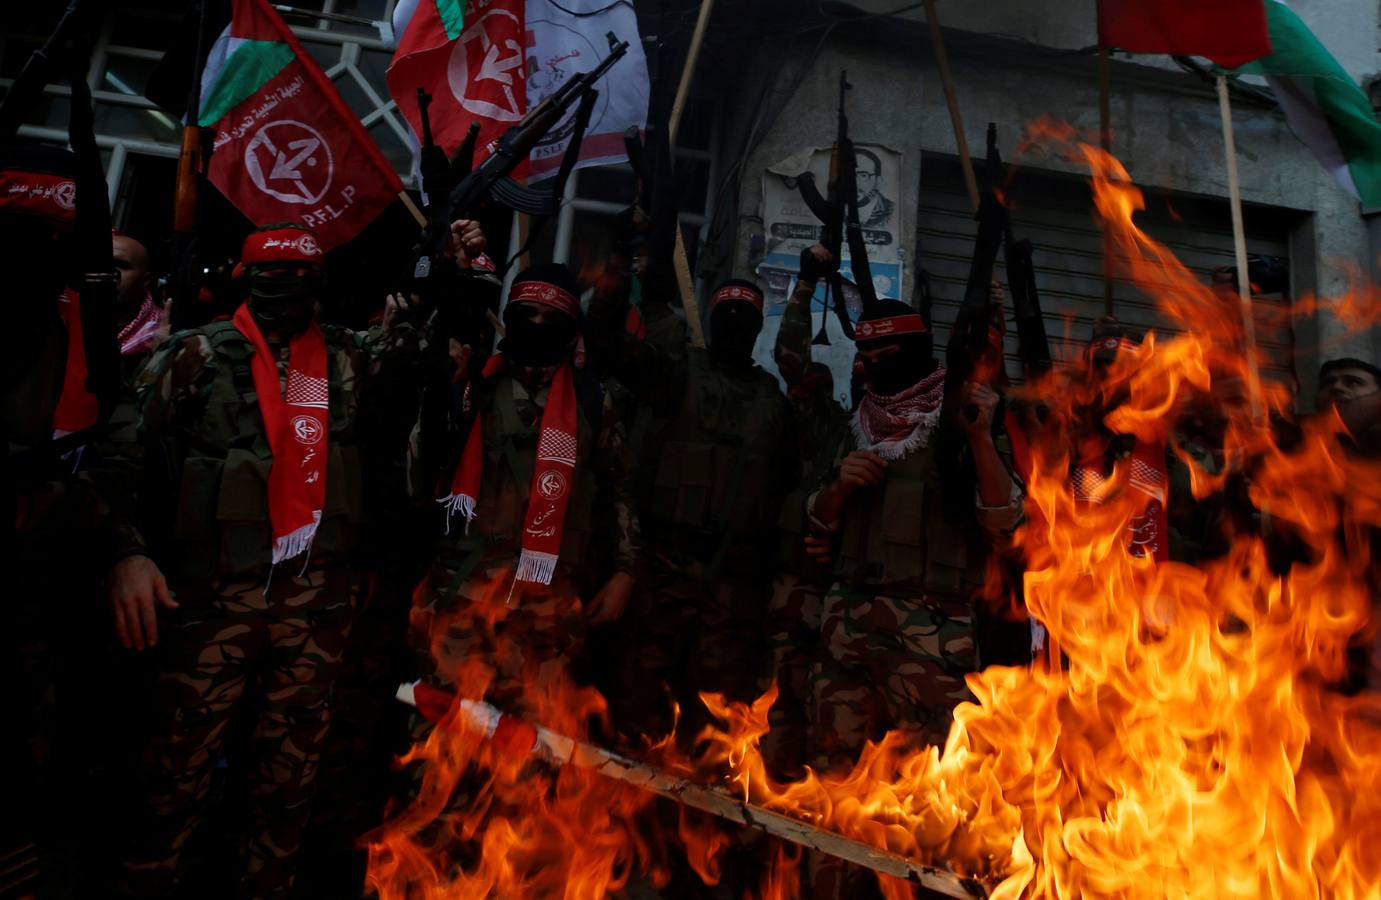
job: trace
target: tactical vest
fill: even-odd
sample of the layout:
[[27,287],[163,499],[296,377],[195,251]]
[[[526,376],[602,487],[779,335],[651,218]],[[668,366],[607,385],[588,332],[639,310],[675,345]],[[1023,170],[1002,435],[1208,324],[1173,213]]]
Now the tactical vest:
[[695,555],[707,563],[731,546],[740,557],[769,540],[781,510],[782,461],[777,458],[783,430],[790,426],[790,411],[775,379],[763,372],[726,371],[713,364],[706,350],[692,349],[687,353],[688,373],[681,405],[653,443],[658,453],[650,487],[643,487],[645,525],[655,541]]
[[[186,577],[221,579],[237,576],[264,576],[270,570],[272,537],[268,505],[268,480],[272,459],[250,368],[253,346],[230,322],[216,322],[202,329],[216,357],[215,373],[198,420],[187,426],[185,462],[179,475],[169,558],[172,573]],[[357,546],[363,519],[363,472],[358,448],[352,445],[356,398],[341,384],[334,354],[327,352],[330,397],[326,500],[312,550],[313,564],[339,563]]]
[[[472,572],[482,557],[508,556],[515,566],[521,546],[541,425],[541,415],[530,425],[524,425],[516,407],[513,378],[505,376],[492,379],[477,394],[483,432],[484,459],[475,517],[467,529],[453,520],[441,551],[450,564]],[[589,461],[597,433],[587,407],[602,408],[602,403],[577,402],[577,460],[573,477],[574,485],[567,506],[558,565],[573,567],[578,575],[591,569],[590,551],[598,483]]]
[[[959,525],[948,522],[944,516],[939,472],[934,462],[935,439],[926,446],[888,464],[884,481],[875,487],[858,489],[849,497],[843,514],[835,577],[844,582],[859,585],[872,585],[903,596],[924,595],[966,597],[983,583],[986,553],[985,538],[977,524]],[[845,447],[851,450],[856,445],[851,437]]]

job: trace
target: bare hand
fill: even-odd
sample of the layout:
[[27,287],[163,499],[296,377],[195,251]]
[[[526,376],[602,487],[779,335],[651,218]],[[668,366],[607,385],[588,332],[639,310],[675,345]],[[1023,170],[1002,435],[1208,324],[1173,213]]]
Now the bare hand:
[[630,600],[634,584],[633,576],[626,572],[616,572],[602,587],[586,609],[587,620],[593,625],[616,620],[622,616]]
[[887,461],[874,451],[856,450],[847,455],[841,465],[839,482],[850,490],[879,484],[885,476]]
[[178,605],[173,599],[164,576],[152,560],[142,555],[133,555],[116,562],[108,577],[108,597],[113,613],[117,636],[126,649],[144,650],[157,644],[158,634],[155,602],[168,609],[175,609]]
[[473,352],[471,344],[463,344],[453,337],[448,339],[448,355],[454,366],[451,375],[451,384],[455,385],[467,379],[470,373],[470,364]]
[[829,250],[821,244],[817,243],[801,251],[799,269],[799,278],[802,282],[811,283],[819,281],[828,271],[833,258]]
[[454,256],[458,267],[469,268],[472,260],[479,256],[485,250],[486,240],[478,221],[462,219],[451,223],[447,255]]
[[818,564],[826,565],[832,562],[832,543],[830,539],[824,536],[808,533],[803,540],[805,552]]
[[[960,423],[970,440],[990,434],[995,412],[1000,400],[1000,395],[987,385],[975,382],[965,382],[960,389],[959,400],[961,413],[959,417]],[[977,415],[971,418],[970,410],[977,410]]]
[[156,330],[156,344],[160,345],[167,340],[171,333],[172,319],[173,298],[169,297],[164,303],[162,316]]
[[1002,284],[994,277],[990,283],[990,301],[1000,306],[1004,303],[1005,293]]
[[384,331],[391,331],[400,321],[405,321],[416,312],[421,309],[421,298],[414,294],[409,297],[401,292],[387,295],[382,323]]

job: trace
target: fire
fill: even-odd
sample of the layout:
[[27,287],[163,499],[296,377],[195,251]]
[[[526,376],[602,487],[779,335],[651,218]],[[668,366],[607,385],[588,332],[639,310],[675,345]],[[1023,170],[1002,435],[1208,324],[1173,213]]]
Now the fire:
[[[532,733],[496,733],[491,741],[461,715],[458,701],[429,735],[402,757],[399,764],[419,771],[415,798],[368,837],[368,884],[382,900],[486,897],[564,897],[573,900],[596,900],[622,888],[633,871],[643,871],[654,883],[665,882],[664,850],[646,838],[642,822],[654,798],[637,789],[577,767],[548,768],[528,754]],[[595,691],[532,669],[525,678],[524,715],[568,736],[585,739],[593,724],[608,719],[604,699]],[[496,677],[482,660],[471,658],[454,671],[457,699],[480,700]],[[506,615],[507,580],[497,579],[470,611],[474,627],[491,626]]]
[[[1134,223],[1143,198],[1118,161],[1061,126],[1039,123],[1030,146],[1052,150],[1089,167],[1096,208],[1125,272],[1186,334],[1123,352],[1099,385],[1058,372],[1030,391],[1052,410],[1044,432],[1034,436],[1027,523],[1015,538],[1026,562],[1024,600],[1059,650],[1030,668],[990,668],[968,679],[976,702],[960,705],[944,747],[916,747],[898,733],[867,747],[849,772],[809,772],[800,782],[776,782],[758,752],[773,694],[749,706],[703,697],[722,726],[706,729],[701,758],[673,761],[685,770],[720,776],[742,800],[986,883],[995,898],[1114,896],[1381,898],[1381,696],[1340,693],[1349,644],[1369,628],[1378,570],[1370,539],[1381,524],[1381,467],[1347,452],[1336,416],[1303,422],[1294,440],[1280,440],[1269,418],[1245,403],[1224,404],[1223,457],[1250,470],[1250,499],[1263,514],[1265,536],[1238,534],[1225,557],[1197,566],[1155,562],[1131,552],[1126,529],[1145,503],[1120,463],[1104,504],[1077,504],[1068,484],[1070,422],[1101,397],[1121,402],[1105,421],[1114,431],[1161,440],[1181,409],[1252,373],[1244,349],[1240,304],[1205,285]],[[404,760],[427,766],[419,800],[384,826],[371,845],[370,882],[386,897],[547,896],[598,897],[619,889],[633,869],[668,877],[660,839],[642,830],[650,800],[593,774],[542,770],[504,756],[466,733],[439,728]],[[554,695],[534,690],[531,714],[552,728],[579,736],[603,708],[597,694],[567,685]],[[796,858],[777,849],[760,888],[764,897],[794,897],[802,889]],[[695,836],[695,869],[712,880],[718,844],[698,826],[682,828],[682,843]],[[1225,481],[1184,455],[1199,499],[1221,489]],[[1263,410],[1288,415],[1293,404],[1284,385],[1263,384]],[[908,885],[886,881],[887,897],[910,897]],[[480,696],[483,677],[461,683],[463,696]],[[459,788],[471,799],[457,811],[445,799]],[[1293,563],[1282,576],[1281,546]],[[1355,296],[1338,308],[1364,309]]]

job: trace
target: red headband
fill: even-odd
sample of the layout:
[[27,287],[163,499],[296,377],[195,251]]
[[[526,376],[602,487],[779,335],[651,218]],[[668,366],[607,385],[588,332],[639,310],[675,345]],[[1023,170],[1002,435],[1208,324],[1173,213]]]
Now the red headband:
[[578,298],[557,285],[547,282],[536,280],[520,282],[512,286],[509,297],[509,303],[522,302],[533,303],[551,308],[564,313],[575,319],[579,319],[581,310]]
[[728,300],[738,300],[750,303],[761,314],[764,309],[764,301],[761,293],[753,289],[738,285],[727,285],[717,290],[712,296],[710,307],[711,311],[721,302]]
[[62,226],[71,226],[75,221],[76,186],[74,180],[65,176],[11,169],[0,171],[0,210],[7,212],[25,213],[43,218]]
[[323,252],[315,233],[294,227],[273,230],[252,233],[246,237],[242,247],[240,265],[245,267],[270,262],[301,262],[321,266],[323,259]]
[[1091,357],[1102,351],[1134,351],[1140,345],[1125,337],[1107,336],[1091,341],[1086,352]]
[[919,314],[903,314],[895,316],[859,322],[855,327],[856,340],[872,340],[899,335],[928,332],[923,319]]

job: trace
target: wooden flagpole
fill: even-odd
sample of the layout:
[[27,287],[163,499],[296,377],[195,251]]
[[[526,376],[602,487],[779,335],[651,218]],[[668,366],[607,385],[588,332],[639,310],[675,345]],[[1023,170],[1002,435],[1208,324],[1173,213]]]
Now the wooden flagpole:
[[1220,73],[1217,77],[1217,88],[1225,149],[1237,274],[1237,283],[1244,333],[1244,348],[1248,369],[1248,388],[1253,418],[1260,423],[1265,415],[1259,369],[1258,350],[1253,312],[1241,199],[1229,94],[1226,76]]
[[[1110,93],[1110,52],[1108,47],[1100,43],[1098,50],[1098,61],[1100,146],[1105,153],[1111,154]],[[1112,272],[1112,259],[1113,247],[1111,236],[1104,229],[1103,240],[1103,294],[1105,315],[1112,316],[1114,311]]]
[[[667,136],[673,158],[681,119],[688,96],[691,82],[715,0],[702,0],[695,28],[693,32],[677,90],[668,121]],[[675,239],[673,263],[682,304],[688,326],[691,346],[701,348],[707,347],[694,290],[694,284],[689,267],[687,253],[678,217],[675,229]]]
[[[928,892],[962,900],[987,897],[985,885],[937,866],[927,865],[751,803],[721,787],[701,784],[689,779],[619,755],[593,744],[578,741],[523,720],[511,718],[495,707],[484,702],[459,699],[453,719],[450,713],[438,723],[440,727],[473,731],[491,738],[505,722],[531,736],[531,743],[521,751],[557,767],[570,766],[592,770],[598,774],[730,821],[908,882]],[[425,704],[419,704],[418,692],[438,690],[416,682],[399,685],[395,698],[429,717]]]
[[925,9],[933,50],[954,132],[959,159],[972,209],[976,213],[980,204],[980,196],[964,129],[953,78],[949,65],[941,28],[934,0],[925,0]]

